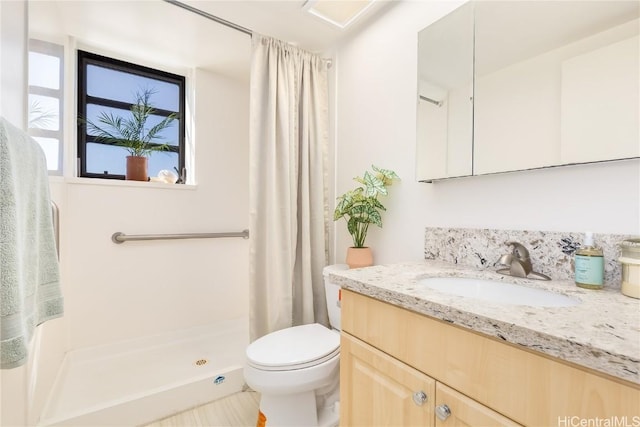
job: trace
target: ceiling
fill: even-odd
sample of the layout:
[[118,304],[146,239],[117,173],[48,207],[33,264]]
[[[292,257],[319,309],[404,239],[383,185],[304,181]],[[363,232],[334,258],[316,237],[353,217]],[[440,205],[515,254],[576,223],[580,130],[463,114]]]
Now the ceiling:
[[[177,69],[192,68],[202,68],[243,80],[249,80],[250,39],[248,35],[161,0],[30,0],[29,5],[29,22],[31,37],[62,40],[69,34],[81,42],[80,46],[88,49],[94,48],[103,54],[111,54],[122,59],[138,58],[151,66],[163,66]],[[332,47],[370,23],[392,6],[396,0],[378,0],[366,13],[344,31],[302,10],[304,0],[184,0],[183,3],[261,34],[274,37],[321,55],[330,55]]]
[[[279,1],[267,0],[185,0],[184,3],[262,34],[271,36],[297,45],[313,52],[322,52],[332,47],[347,35],[354,32],[371,21],[375,14],[390,5],[393,0],[379,0],[375,2],[366,14],[344,31],[303,10],[304,0],[283,0]],[[346,0],[335,0],[337,4]],[[350,0],[356,3],[360,0]]]

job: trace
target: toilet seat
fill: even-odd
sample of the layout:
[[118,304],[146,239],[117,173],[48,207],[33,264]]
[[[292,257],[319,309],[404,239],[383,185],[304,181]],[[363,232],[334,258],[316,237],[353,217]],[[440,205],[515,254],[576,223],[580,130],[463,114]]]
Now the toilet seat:
[[319,324],[309,324],[284,329],[274,332],[262,337],[250,344],[246,351],[248,364],[257,369],[271,371],[284,371],[302,369],[320,364],[339,355],[340,335]]

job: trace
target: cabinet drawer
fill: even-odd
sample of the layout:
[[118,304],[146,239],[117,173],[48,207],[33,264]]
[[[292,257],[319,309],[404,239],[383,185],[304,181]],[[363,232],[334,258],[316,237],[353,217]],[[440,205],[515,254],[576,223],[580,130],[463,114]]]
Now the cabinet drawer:
[[435,380],[370,346],[346,334],[342,334],[341,341],[340,389],[341,397],[341,408],[340,421],[342,426],[425,426],[429,427],[434,425],[434,417],[433,406],[435,398]]
[[436,411],[440,408],[446,408],[449,414],[446,418],[441,416],[436,417],[435,423],[436,427],[465,426],[490,426],[497,427],[501,426],[512,427],[520,426],[511,420],[488,408],[443,384],[438,382],[436,385]]
[[583,419],[626,417],[630,420],[640,416],[640,386],[614,380],[542,355],[504,343],[492,338],[343,289],[342,298],[342,329],[388,354],[475,400],[524,425],[557,425],[560,420],[576,417]]

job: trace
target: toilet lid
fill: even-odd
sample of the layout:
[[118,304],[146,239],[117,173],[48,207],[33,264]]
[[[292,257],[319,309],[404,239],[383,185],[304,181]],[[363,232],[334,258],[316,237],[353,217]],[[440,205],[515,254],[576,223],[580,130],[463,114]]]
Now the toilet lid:
[[257,368],[265,370],[284,370],[299,369],[310,366],[314,366],[339,354],[340,337],[338,333],[334,332],[319,324],[309,324],[283,329],[269,334],[258,339],[248,346],[246,353],[249,364]]

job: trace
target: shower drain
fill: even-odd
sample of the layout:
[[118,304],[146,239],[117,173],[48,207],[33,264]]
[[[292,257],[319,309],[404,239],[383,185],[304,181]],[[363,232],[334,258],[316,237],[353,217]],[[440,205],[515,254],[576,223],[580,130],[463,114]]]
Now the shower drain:
[[200,360],[196,360],[195,363],[196,366],[202,366],[208,363],[208,360],[204,359],[198,359]]

